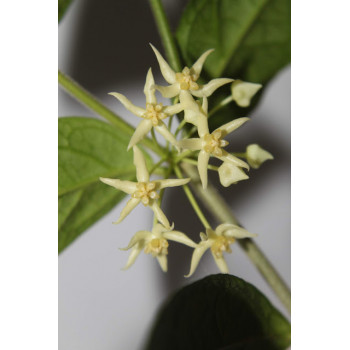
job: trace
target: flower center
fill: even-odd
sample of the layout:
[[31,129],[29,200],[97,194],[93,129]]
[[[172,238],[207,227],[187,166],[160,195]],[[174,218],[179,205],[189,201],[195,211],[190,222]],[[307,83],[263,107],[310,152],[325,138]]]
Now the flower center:
[[155,191],[156,185],[154,182],[149,182],[145,183],[141,182],[137,184],[137,189],[132,195],[133,198],[141,198],[142,203],[146,206],[149,205],[152,200],[159,198],[159,194]]
[[156,105],[147,103],[146,106],[146,111],[144,117],[151,120],[153,125],[156,126],[158,125],[159,121],[168,117],[169,116],[165,113],[161,111],[163,111],[163,107],[162,103]]
[[148,254],[150,253],[154,257],[158,255],[167,255],[168,253],[168,247],[169,245],[167,240],[163,238],[154,238],[146,245],[144,251]]
[[191,70],[187,67],[185,67],[181,73],[176,73],[176,81],[180,84],[180,88],[183,90],[198,90],[199,88],[198,84],[196,82],[199,77],[197,74],[191,74]]
[[222,151],[222,147],[224,147],[228,145],[228,141],[220,139],[222,138],[222,134],[221,130],[217,130],[212,133],[213,134],[208,134],[204,136],[204,143],[205,141],[204,150],[208,153],[210,153],[216,156],[222,156],[223,152]]
[[217,258],[221,258],[223,254],[225,251],[229,253],[231,253],[230,243],[231,244],[236,240],[233,238],[222,236],[220,236],[216,238],[214,244],[211,246],[211,250],[213,253]]

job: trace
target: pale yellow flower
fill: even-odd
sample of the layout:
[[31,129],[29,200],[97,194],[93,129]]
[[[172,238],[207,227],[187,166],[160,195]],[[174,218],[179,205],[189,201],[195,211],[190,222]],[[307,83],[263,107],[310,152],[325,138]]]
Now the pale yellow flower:
[[195,150],[199,150],[198,161],[198,171],[202,182],[203,188],[207,188],[207,169],[210,156],[213,156],[221,160],[232,164],[238,167],[249,168],[248,164],[224,150],[223,147],[228,146],[228,141],[223,140],[224,137],[238,128],[247,121],[250,119],[245,117],[236,119],[228,123],[223,125],[209,134],[208,122],[198,125],[198,130],[199,138],[190,138],[179,141],[179,146],[184,149]]
[[157,223],[151,231],[140,231],[135,234],[128,245],[124,250],[132,249],[126,265],[124,269],[128,268],[133,264],[140,253],[144,249],[145,254],[150,254],[154,257],[156,257],[163,271],[167,272],[167,261],[168,247],[169,245],[168,240],[174,241],[194,248],[198,245],[194,242],[183,233],[179,231],[174,231],[173,227],[169,228]]
[[230,224],[222,224],[217,227],[215,231],[211,229],[206,229],[206,234],[200,233],[201,241],[195,249],[192,257],[190,271],[186,277],[191,276],[195,271],[202,256],[207,250],[207,249],[211,248],[211,252],[215,262],[219,269],[223,273],[228,273],[228,268],[225,260],[222,253],[226,252],[231,253],[230,245],[237,239],[256,237],[258,235],[249,233],[248,231],[236,225]]
[[225,84],[232,82],[234,79],[220,78],[211,80],[210,82],[204,85],[199,85],[197,81],[199,77],[204,63],[209,54],[214,50],[212,49],[208,50],[201,55],[191,68],[186,67],[180,72],[176,72],[172,69],[159,52],[153,45],[151,45],[159,64],[161,72],[164,78],[170,85],[168,86],[162,86],[156,85],[156,87],[161,93],[163,97],[170,98],[180,95],[180,102],[181,98],[180,92],[185,92],[197,97],[209,96],[218,88]]
[[218,171],[221,184],[225,187],[227,187],[234,183],[237,183],[238,181],[245,180],[249,178],[242,169],[231,163],[227,162],[223,162],[221,166],[219,167]]
[[165,227],[170,228],[169,222],[165,215],[159,206],[157,200],[159,197],[157,191],[168,187],[180,186],[188,183],[191,179],[168,179],[149,181],[149,173],[147,169],[145,160],[142,153],[137,146],[133,146],[134,156],[134,164],[136,168],[136,174],[137,182],[128,181],[116,179],[100,178],[100,180],[106,184],[131,195],[131,199],[127,203],[125,207],[122,211],[119,218],[115,223],[120,223],[140,202],[145,206],[149,206],[153,211],[159,222],[163,224]]
[[123,94],[113,92],[109,94],[118,99],[124,106],[127,109],[136,116],[143,118],[141,122],[137,127],[128,145],[128,150],[142,140],[145,136],[153,127],[169,142],[176,147],[178,147],[176,139],[168,129],[163,120],[183,110],[181,103],[169,106],[163,106],[162,103],[158,103],[155,94],[155,83],[151,69],[149,69],[146,79],[146,82],[144,88],[144,93],[146,97],[146,108],[137,107],[128,100]]
[[274,158],[271,153],[268,152],[256,144],[252,144],[247,146],[246,151],[246,157],[249,164],[252,168],[256,169],[260,167],[262,163],[263,163],[267,160],[271,160],[274,159]]
[[243,107],[248,107],[250,104],[251,100],[256,93],[261,89],[262,85],[260,84],[245,82],[240,80],[236,80],[232,83],[231,88],[231,92],[233,100],[237,103],[238,106]]

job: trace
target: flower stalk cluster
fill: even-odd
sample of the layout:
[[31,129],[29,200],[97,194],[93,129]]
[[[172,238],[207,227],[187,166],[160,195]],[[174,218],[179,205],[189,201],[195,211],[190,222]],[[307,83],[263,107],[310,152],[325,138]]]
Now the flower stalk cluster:
[[[154,215],[154,224],[152,230],[138,231],[131,239],[125,250],[132,249],[125,268],[130,268],[142,250],[156,258],[162,270],[167,272],[167,258],[169,241],[174,241],[194,248],[189,275],[193,274],[203,254],[210,248],[215,262],[221,272],[228,273],[228,268],[223,256],[223,252],[231,252],[230,246],[237,239],[257,236],[236,225],[224,223],[213,230],[208,223],[187,186],[191,179],[183,177],[177,164],[183,160],[196,163],[203,190],[207,188],[208,180],[207,169],[214,169],[218,171],[220,182],[225,187],[249,178],[245,172],[249,167],[258,168],[266,159],[273,159],[272,155],[257,145],[248,146],[246,152],[237,156],[227,151],[228,141],[224,138],[247,122],[250,118],[240,118],[232,120],[213,131],[208,130],[208,99],[215,90],[226,84],[231,83],[232,94],[230,100],[243,107],[249,106],[251,98],[262,86],[258,84],[247,83],[227,78],[214,79],[203,85],[198,82],[205,61],[213,50],[208,50],[201,55],[191,68],[185,67],[179,72],[174,71],[155,47],[151,46],[157,59],[163,77],[169,85],[163,86],[155,83],[151,68],[148,70],[144,88],[145,106],[136,106],[125,96],[116,92],[109,93],[122,103],[126,109],[141,119],[130,140],[127,150],[133,150],[137,182],[105,178],[99,179],[104,183],[130,195],[129,200],[115,223],[120,223],[140,203],[152,210]],[[185,192],[197,214],[205,226],[206,232],[200,234],[201,241],[197,244],[184,233],[173,229],[175,224],[171,224],[161,208],[161,197],[160,192],[169,187],[185,186]],[[171,147],[167,150],[168,158],[163,160],[168,162],[169,174],[175,171],[178,179],[166,178],[151,181],[143,153],[137,145],[143,140],[150,131],[159,133]],[[177,139],[179,132],[171,133],[171,117],[183,111],[184,122],[180,124],[189,123],[195,127],[198,137],[190,138],[184,132],[181,139]],[[165,105],[157,101],[157,91],[165,98],[175,98],[176,103]],[[210,165],[209,161],[211,157],[221,160],[222,164],[218,168]],[[163,161],[156,163],[161,165]]]

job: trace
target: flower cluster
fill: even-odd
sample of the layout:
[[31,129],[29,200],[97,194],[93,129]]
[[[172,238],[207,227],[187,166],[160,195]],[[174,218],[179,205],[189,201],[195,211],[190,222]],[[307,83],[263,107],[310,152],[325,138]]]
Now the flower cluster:
[[[182,186],[190,182],[189,178],[151,180],[142,151],[136,146],[154,129],[174,148],[167,153],[173,157],[171,161],[176,163],[176,159],[192,161],[196,163],[203,188],[207,188],[208,180],[207,173],[210,157],[214,157],[222,161],[222,165],[217,169],[221,184],[226,187],[241,180],[249,178],[243,169],[249,169],[249,165],[254,168],[258,167],[266,160],[274,157],[257,145],[248,146],[246,152],[237,156],[223,149],[229,144],[224,138],[249,120],[248,118],[238,118],[210,132],[208,125],[208,99],[216,89],[231,82],[232,100],[242,107],[248,107],[251,99],[262,85],[225,78],[214,79],[203,85],[198,82],[205,60],[213,50],[209,50],[203,53],[191,68],[186,67],[180,72],[175,72],[165,60],[156,48],[151,45],[158,61],[161,72],[169,86],[162,86],[155,83],[151,68],[148,71],[144,88],[145,100],[145,107],[138,107],[122,94],[114,92],[110,94],[119,100],[127,110],[142,119],[131,138],[128,146],[128,150],[132,148],[136,170],[136,182],[105,178],[99,178],[104,183],[130,195],[131,197],[115,223],[119,223],[140,203],[152,210],[155,218],[153,229],[149,231],[144,230],[136,233],[125,250],[132,249],[125,268],[129,268],[143,249],[145,253],[156,257],[163,271],[167,271],[167,259],[169,240],[184,244],[194,249],[189,276],[193,274],[201,257],[207,249],[211,248],[212,254],[217,265],[221,272],[227,273],[228,269],[223,256],[223,252],[231,252],[230,246],[236,239],[256,236],[236,225],[228,224],[220,224],[215,231],[210,228],[206,228],[206,234],[201,233],[201,242],[197,244],[180,231],[176,231],[160,207],[160,191],[168,187]],[[185,138],[178,140],[171,130],[169,121],[172,116],[183,112],[184,122],[194,125],[198,134],[196,138]],[[158,102],[156,95],[157,89],[164,98],[173,98],[176,103],[166,106]],[[246,158],[246,162],[239,158]],[[192,158],[186,158],[188,154]]]

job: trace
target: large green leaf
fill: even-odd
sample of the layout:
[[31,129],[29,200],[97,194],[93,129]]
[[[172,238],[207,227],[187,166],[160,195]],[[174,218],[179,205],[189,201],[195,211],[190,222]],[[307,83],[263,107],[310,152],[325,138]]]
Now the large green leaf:
[[174,295],[165,305],[160,312],[157,319],[149,341],[147,349],[152,350],[207,350],[223,349],[228,350],[279,350],[286,349],[290,344],[290,323],[271,304],[266,297],[253,286],[241,279],[234,276],[218,274],[212,275],[183,288]]
[[73,0],[58,0],[58,21],[59,23],[69,6],[72,1]]
[[105,214],[124,197],[123,193],[99,182],[99,176],[134,180],[135,174],[135,168],[133,164],[133,151],[126,151],[129,141],[129,137],[110,124],[92,118],[72,117],[58,119],[58,129],[59,133],[58,142],[58,158],[59,230],[59,252],[65,248],[87,228]]

